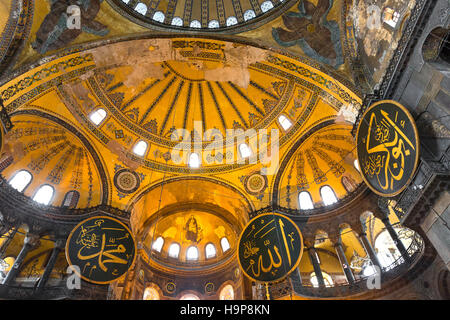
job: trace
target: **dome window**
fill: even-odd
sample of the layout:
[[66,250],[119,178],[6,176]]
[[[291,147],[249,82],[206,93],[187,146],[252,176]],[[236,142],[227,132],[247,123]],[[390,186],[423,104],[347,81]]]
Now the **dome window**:
[[244,20],[247,21],[252,19],[256,17],[256,15],[254,11],[252,10],[247,10],[247,12],[246,10],[244,14],[243,17],[244,15]]
[[105,119],[107,114],[105,110],[100,108],[101,109],[98,109],[89,115],[89,119],[97,126]]
[[309,210],[314,209],[314,207],[311,196],[308,191],[303,191],[299,193],[299,208],[302,210]]
[[160,11],[156,11],[158,12],[155,12],[153,16],[153,20],[161,23],[164,23],[165,17],[164,13]]
[[320,189],[320,193],[322,198],[323,203],[327,206],[333,204],[337,202],[337,199],[335,194],[333,190],[330,186],[324,186]]
[[211,20],[210,22],[209,20],[208,27],[209,28],[219,28],[219,24],[218,20]]
[[205,248],[206,259],[208,259],[212,258],[216,256],[216,249],[213,243],[208,243]]
[[198,260],[199,256],[199,253],[197,247],[193,246],[191,246],[187,249],[186,254],[186,260],[190,261],[194,261]]
[[251,156],[252,154],[250,147],[247,144],[243,143],[239,145],[239,149],[241,157],[243,158],[247,158]]
[[177,243],[172,243],[169,248],[168,255],[173,258],[178,258],[180,250],[180,245]]
[[74,190],[73,190],[66,193],[62,206],[62,207],[67,208],[73,208],[77,206],[80,197],[80,193],[78,191]]
[[154,241],[152,245],[152,249],[158,252],[161,252],[162,248],[164,244],[164,241],[163,237],[159,236],[161,237],[159,237]]
[[270,1],[264,1],[261,5],[261,9],[263,13],[264,13],[270,10],[274,7],[272,2]]
[[198,154],[197,153],[193,153],[189,155],[189,160],[188,164],[190,168],[199,168],[200,166],[200,159]]
[[183,26],[183,20],[179,17],[174,17],[172,20],[171,25],[174,26],[181,26],[179,27]]
[[200,21],[196,20],[192,20],[194,21],[191,21],[190,26],[190,28],[201,28],[201,24]]
[[226,21],[226,25],[229,26],[236,25],[238,22],[236,18],[237,17],[231,16],[229,17],[228,17]]
[[139,156],[144,156],[147,150],[148,146],[148,145],[145,141],[141,140],[134,146],[133,151],[133,153]]
[[147,12],[147,6],[143,3],[138,3],[135,8],[134,10],[139,13],[143,15],[145,15]]
[[32,177],[31,173],[25,170],[21,170],[13,176],[13,177],[9,182],[12,188],[13,188],[20,192],[24,191],[26,187],[31,183]]
[[230,249],[230,245],[228,239],[225,237],[223,237],[220,242],[221,243],[222,251],[225,252],[229,250]]
[[279,124],[280,124],[284,131],[287,131],[290,127],[291,129],[292,124],[291,120],[287,117],[283,115],[280,115],[278,119]]
[[52,186],[48,185],[42,185],[38,190],[35,195],[34,194],[33,200],[41,204],[48,205],[52,199],[54,194],[54,189]]

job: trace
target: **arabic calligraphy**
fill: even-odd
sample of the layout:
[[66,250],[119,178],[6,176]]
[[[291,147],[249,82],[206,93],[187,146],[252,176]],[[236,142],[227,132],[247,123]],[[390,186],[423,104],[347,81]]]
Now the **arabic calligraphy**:
[[95,283],[108,283],[114,281],[125,273],[134,261],[136,249],[134,240],[128,227],[118,220],[108,217],[93,217],[82,222],[73,229],[67,241],[66,248],[66,254],[69,264],[76,265],[80,267],[81,276],[84,280]]
[[394,101],[387,100],[378,102],[369,108],[364,115],[358,128],[357,137],[357,144],[358,160],[362,170],[361,172],[365,181],[373,191],[380,195],[387,196],[392,196],[398,194],[406,187],[413,175],[417,166],[419,150],[417,131],[413,119],[405,108]]
[[259,216],[250,221],[242,233],[239,242],[239,248],[238,257],[241,268],[248,277],[256,281],[265,282],[272,282],[284,277],[297,267],[300,261],[303,249],[303,244],[301,234],[298,228],[293,221],[282,215],[274,213],[267,213]]

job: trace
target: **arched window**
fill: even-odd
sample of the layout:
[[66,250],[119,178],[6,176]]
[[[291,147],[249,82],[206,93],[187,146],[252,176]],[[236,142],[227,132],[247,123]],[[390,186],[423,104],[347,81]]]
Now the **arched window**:
[[299,208],[302,210],[309,210],[314,208],[314,207],[311,196],[308,191],[303,191],[299,193]]
[[283,130],[287,131],[292,125],[292,123],[289,118],[284,115],[280,115],[278,119],[279,123],[283,129]]
[[193,28],[201,28],[201,24],[200,21],[196,20],[192,20],[190,24],[190,27]]
[[[395,262],[400,258],[401,258],[401,254],[389,233],[387,230],[383,230],[382,232],[377,235],[374,246],[376,250],[378,258],[382,267],[388,267]],[[404,227],[400,228],[395,227],[394,229],[399,236],[400,241],[402,242],[405,248],[409,248],[413,240],[414,236],[414,231]]]
[[209,28],[219,28],[219,24],[218,20],[211,20],[210,22],[209,20],[208,27]]
[[154,241],[152,245],[152,249],[158,252],[161,252],[162,248],[164,244],[164,238],[160,236],[161,237],[159,237]]
[[226,26],[229,26],[236,25],[238,22],[237,18],[233,16],[231,16],[227,18],[226,22]]
[[221,300],[234,300],[234,290],[232,286],[231,285],[227,285],[223,287],[224,288],[220,291],[219,298]]
[[177,243],[172,243],[169,248],[168,255],[173,258],[178,258],[180,250],[180,245]]
[[147,287],[144,292],[143,299],[144,300],[160,300],[160,296],[158,291],[154,288],[150,287]]
[[263,13],[267,12],[268,11],[274,7],[272,2],[270,1],[265,1],[260,5],[262,6],[260,6]]
[[360,172],[360,168],[359,163],[357,159],[355,159],[353,163],[354,166],[357,171]]
[[27,186],[31,183],[32,177],[31,173],[25,170],[20,170],[22,171],[17,172],[9,182],[12,188],[13,188],[20,192],[23,192]]
[[148,146],[148,145],[145,141],[141,140],[137,142],[133,149],[133,153],[139,156],[144,156],[147,150]]
[[389,7],[385,7],[383,11],[382,18],[383,22],[394,28],[396,27],[398,22],[400,18],[400,13]]
[[46,205],[48,205],[52,199],[54,194],[54,189],[52,186],[48,185],[42,185],[38,190],[35,195],[34,194],[33,200],[39,203]]
[[216,249],[213,243],[208,243],[205,248],[205,253],[206,259],[208,259],[212,258],[216,256]]
[[188,162],[189,167],[194,168],[199,168],[200,166],[200,159],[198,154],[196,153],[191,153],[189,157],[189,161]]
[[163,23],[165,18],[165,16],[163,12],[161,11],[156,11],[153,16],[153,20],[154,20],[158,22]]
[[247,21],[256,17],[255,11],[250,9],[250,10],[245,11],[243,17],[244,15],[244,20]]
[[183,20],[179,17],[174,17],[172,20],[171,25],[176,26],[183,26]]
[[98,126],[105,118],[107,114],[105,110],[101,108],[96,110],[89,115],[89,119],[96,125]]
[[147,6],[143,3],[138,3],[135,8],[135,11],[143,15],[145,15],[147,11]]
[[[333,281],[330,275],[322,271],[322,274],[325,284],[326,287],[330,287],[334,286],[334,285]],[[314,271],[310,276],[310,280],[313,287],[319,287],[319,285],[317,277],[316,276]]]
[[228,239],[225,237],[224,237],[220,240],[222,251],[225,252],[230,249],[230,245]]
[[80,197],[80,193],[78,191],[74,190],[67,192],[64,198],[64,200],[62,206],[62,207],[69,208],[75,208],[78,203]]
[[197,247],[193,246],[191,246],[187,249],[186,254],[186,260],[190,261],[194,261],[198,260],[199,256],[199,253]]
[[250,157],[252,153],[250,148],[247,144],[243,143],[239,145],[239,148],[240,154],[242,158],[246,158]]
[[200,299],[197,295],[193,294],[187,294],[183,295],[180,299],[181,300],[200,300]]
[[333,204],[337,202],[337,199],[335,194],[333,190],[330,186],[323,186],[322,188],[321,186],[320,192],[324,205],[329,205]]

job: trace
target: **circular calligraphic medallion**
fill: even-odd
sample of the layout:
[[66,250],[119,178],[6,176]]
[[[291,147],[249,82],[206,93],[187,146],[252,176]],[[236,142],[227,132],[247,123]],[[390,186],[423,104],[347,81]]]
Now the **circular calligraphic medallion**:
[[74,266],[75,271],[83,280],[97,284],[107,284],[119,278],[126,273],[135,260],[136,254],[136,245],[131,232],[128,227],[119,220],[106,216],[99,216],[86,219],[77,225],[72,231],[67,239],[65,251],[68,264]]
[[115,174],[114,179],[114,184],[115,186],[120,192],[128,194],[135,192],[139,187],[140,185],[140,180],[139,175],[135,172],[131,171],[127,169],[121,169]]
[[380,196],[389,197],[395,196],[404,190],[409,184],[413,177],[416,170],[419,158],[419,138],[417,129],[414,120],[406,108],[397,102],[390,100],[383,100],[374,104],[366,111],[362,117],[358,127],[356,139],[357,143],[357,153],[360,169],[363,179],[370,189]]
[[283,215],[276,213],[268,213],[257,216],[248,223],[241,234],[238,243],[238,261],[241,269],[246,276],[255,281],[266,283],[273,282],[282,279],[298,267],[303,251],[303,241],[301,233],[297,225],[290,219]]

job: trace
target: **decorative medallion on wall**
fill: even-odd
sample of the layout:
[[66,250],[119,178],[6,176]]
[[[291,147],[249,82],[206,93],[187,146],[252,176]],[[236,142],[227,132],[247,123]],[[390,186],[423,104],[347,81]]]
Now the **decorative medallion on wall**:
[[257,196],[257,198],[262,198],[265,190],[266,189],[268,185],[268,181],[267,176],[263,175],[258,171],[252,173],[247,176],[241,177],[240,179],[243,184],[246,191],[248,193],[252,195]]
[[107,284],[116,280],[126,273],[134,262],[136,255],[136,245],[131,232],[128,227],[119,220],[105,216],[98,216],[86,219],[77,225],[72,231],[67,239],[66,248],[66,258],[69,264],[78,267],[74,270],[83,280],[97,284]]
[[117,189],[121,192],[127,194],[133,193],[134,192],[139,188],[140,184],[140,179],[139,175],[135,172],[127,169],[122,169],[118,171],[117,171],[114,177],[114,184]]
[[214,292],[215,287],[213,283],[212,282],[208,282],[205,286],[205,293],[210,294]]
[[303,251],[303,241],[301,233],[297,225],[290,219],[283,215],[276,213],[268,213],[257,216],[249,222],[240,236],[238,244],[238,261],[241,269],[247,277],[254,281],[267,283],[276,281],[282,279],[298,267]]
[[401,192],[408,186],[412,179],[417,167],[419,156],[419,138],[417,129],[414,120],[406,108],[397,102],[390,100],[383,100],[374,104],[364,113],[359,124],[356,137],[357,145],[358,160],[361,170],[362,177],[371,190],[380,196],[389,197],[395,196]]
[[166,291],[170,294],[173,294],[176,290],[176,286],[174,282],[168,282],[165,287]]

